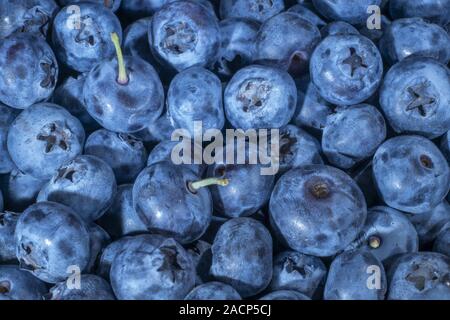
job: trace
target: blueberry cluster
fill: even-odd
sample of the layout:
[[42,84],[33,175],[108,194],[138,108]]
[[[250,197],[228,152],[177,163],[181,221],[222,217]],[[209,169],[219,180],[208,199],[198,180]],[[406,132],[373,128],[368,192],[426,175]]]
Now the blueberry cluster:
[[[450,299],[450,18],[450,0],[2,0],[0,4],[0,223],[0,300],[182,299],[343,300]],[[207,131],[279,129],[278,174],[261,175],[262,164],[219,162],[174,164],[173,153],[179,143],[171,140],[174,130],[194,136],[199,121]],[[194,142],[192,149],[207,147]]]

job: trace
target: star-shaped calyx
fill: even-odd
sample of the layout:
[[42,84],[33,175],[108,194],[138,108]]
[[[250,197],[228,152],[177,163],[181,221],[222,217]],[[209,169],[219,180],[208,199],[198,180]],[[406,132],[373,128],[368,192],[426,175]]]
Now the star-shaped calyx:
[[179,264],[178,259],[178,252],[176,247],[166,246],[162,247],[160,247],[159,250],[163,255],[163,260],[160,266],[157,270],[157,271],[161,272],[165,272],[170,274],[172,282],[175,282],[176,274],[178,272],[183,270],[182,266]]
[[66,151],[70,148],[67,142],[68,135],[65,131],[63,127],[59,126],[55,123],[50,123],[43,127],[39,133],[36,138],[37,140],[46,142],[45,153],[49,153],[53,151],[58,146],[61,150]]
[[58,172],[57,179],[66,179],[72,182],[73,182],[73,178],[74,174],[76,171],[74,168],[70,167],[65,167],[58,169]]
[[261,13],[264,11],[269,9],[273,7],[274,3],[273,4],[273,0],[256,0],[258,1],[254,1],[251,5],[251,9],[252,11],[256,11]]
[[194,30],[188,23],[184,22],[175,22],[164,26],[165,35],[163,40],[159,45],[166,51],[168,51],[172,54],[178,55],[182,54],[187,51],[192,51],[197,41],[197,36]]
[[297,143],[297,139],[295,136],[291,136],[290,132],[285,132],[281,134],[280,139],[280,157],[283,163],[286,159],[293,156],[293,152],[292,147]]
[[96,36],[100,33],[97,26],[94,22],[92,18],[87,15],[82,17],[81,16],[79,26],[76,26],[77,29],[79,29],[78,34],[74,37],[75,42],[80,43],[84,43],[88,46],[94,46],[96,43]]
[[422,291],[424,290],[428,281],[436,282],[440,279],[440,275],[435,270],[433,266],[426,264],[417,265],[419,264],[413,264],[412,268],[412,272],[407,275],[405,279],[416,287],[417,290]]
[[237,99],[242,103],[244,112],[250,112],[259,108],[263,107],[266,102],[270,97],[272,87],[265,79],[259,78],[251,79],[241,86]]
[[351,47],[350,50],[350,56],[341,62],[345,65],[349,65],[351,69],[351,77],[355,76],[354,75],[356,70],[360,68],[364,68],[367,69],[368,67],[364,62],[362,57],[356,53],[356,52],[355,48]]
[[288,257],[285,262],[285,267],[287,272],[290,273],[294,272],[294,271],[298,272],[301,276],[305,277],[307,272],[306,273],[305,267],[301,266],[297,266],[293,259],[289,257]]
[[46,32],[48,28],[50,21],[49,16],[38,7],[33,7],[23,15],[23,24],[20,31],[26,33],[35,30],[40,32],[42,36],[46,37]]
[[426,92],[426,89],[429,85],[425,83],[424,84],[420,84],[416,86],[409,87],[407,90],[412,98],[411,102],[408,105],[406,109],[408,111],[412,111],[417,110],[421,116],[426,117],[428,112],[429,107],[431,107],[437,100]]

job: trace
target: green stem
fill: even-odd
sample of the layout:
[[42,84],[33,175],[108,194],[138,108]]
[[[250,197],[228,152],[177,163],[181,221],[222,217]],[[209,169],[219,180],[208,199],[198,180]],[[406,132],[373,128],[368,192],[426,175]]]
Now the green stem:
[[122,85],[126,85],[127,84],[129,80],[127,74],[124,60],[122,50],[120,45],[120,41],[119,37],[117,33],[113,32],[112,34],[111,32],[111,39],[115,47],[117,56],[118,66],[118,75],[117,82]]
[[189,185],[189,189],[193,192],[195,192],[204,187],[206,187],[214,185],[222,186],[226,186],[230,183],[228,179],[214,178],[208,178],[206,179],[200,180],[192,182],[189,182],[188,187]]

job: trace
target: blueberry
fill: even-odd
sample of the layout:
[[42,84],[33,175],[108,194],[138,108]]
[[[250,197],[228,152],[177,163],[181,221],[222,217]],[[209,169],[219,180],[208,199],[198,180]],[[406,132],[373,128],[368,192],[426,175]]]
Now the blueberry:
[[347,22],[351,24],[361,24],[366,22],[370,15],[371,14],[367,12],[370,6],[381,6],[382,0],[312,0],[313,3],[318,12],[319,12],[327,18],[331,20],[337,20]]
[[148,31],[151,24],[151,18],[147,17],[138,20],[131,24],[125,29],[123,37],[123,44],[124,54],[128,56],[135,56],[139,57],[149,63],[157,69],[158,67],[157,63],[154,58],[149,45],[148,40]]
[[146,232],[147,229],[137,214],[133,207],[132,198],[132,192],[133,184],[126,184],[118,187],[117,192],[111,205],[105,214],[100,219],[98,222],[113,238],[121,238],[124,236],[133,234]]
[[88,273],[94,271],[99,256],[102,251],[111,241],[111,239],[108,233],[98,225],[94,223],[87,224],[89,234],[90,244],[90,258],[89,262],[84,271]]
[[10,108],[0,103],[0,174],[6,174],[10,172],[15,168],[14,164],[8,152],[7,147],[7,134],[10,126],[18,114],[18,112],[16,109]]
[[389,3],[389,10],[391,15],[394,19],[414,17],[421,17],[444,26],[450,22],[450,4],[449,0],[418,0],[413,3],[408,0],[390,0]]
[[374,107],[370,105],[365,104],[361,105],[346,107],[341,107],[335,110],[335,113],[330,115],[327,119],[326,125],[323,131],[322,144],[323,151],[330,163],[340,168],[347,169],[352,167],[363,160],[371,157],[386,138],[386,123],[381,113]]
[[373,172],[376,184],[380,195],[386,204],[393,208],[407,212],[417,214],[429,211],[438,205],[445,197],[449,191],[450,173],[447,161],[437,147],[430,141],[425,138],[418,136],[400,136],[391,139],[382,144],[375,154],[373,161]]
[[220,15],[222,19],[233,18],[246,18],[258,21],[259,22],[263,22],[284,10],[285,8],[284,0],[220,0]]
[[83,221],[68,207],[52,202],[41,202],[31,206],[21,214],[17,223],[15,232],[16,246],[16,254],[22,268],[29,271],[38,278],[46,282],[52,283],[56,283],[64,280],[70,276],[72,270],[80,272],[85,268],[88,263],[90,255],[89,248],[89,236],[88,231]]
[[45,38],[47,34],[49,26],[51,23],[59,8],[54,0],[4,0],[0,9],[0,39],[4,38],[15,33],[30,33],[38,35]]
[[255,213],[268,202],[274,182],[274,175],[261,175],[261,165],[245,164],[230,164],[218,163],[208,167],[208,177],[223,178],[230,180],[227,186],[214,186],[210,187],[215,211],[221,215],[232,218],[249,216]]
[[[387,284],[386,275],[382,264],[371,252],[363,250],[354,250],[343,253],[335,258],[331,264],[325,287],[324,296],[324,300],[384,300],[387,289]],[[370,277],[374,278],[372,281]]]
[[196,282],[195,280],[196,285],[200,285],[209,281],[210,280],[209,271],[211,264],[212,255],[211,250],[211,244],[202,240],[198,240],[184,247],[191,259],[194,264],[196,271]]
[[305,131],[293,125],[288,125],[280,129],[279,153],[280,169],[281,173],[285,172],[291,169],[306,165],[319,164],[323,164],[323,161],[321,157],[321,148],[319,142],[312,136]]
[[188,168],[174,165],[168,162],[161,162],[148,167],[141,172],[135,182],[132,193],[133,201],[133,205],[137,213],[148,229],[149,231],[163,234],[174,238],[183,244],[192,242],[200,238],[206,230],[210,222],[212,213],[212,202],[211,195],[208,189],[203,188],[211,183],[221,183],[226,181],[218,179],[201,180],[191,171]]
[[421,244],[424,245],[429,244],[434,241],[440,232],[446,224],[450,222],[450,204],[445,200],[429,211],[419,214],[408,214],[407,216],[414,226],[417,231]]
[[434,243],[433,250],[435,252],[437,252],[445,255],[449,257],[450,257],[450,224],[445,228],[443,228],[441,232],[438,235]]
[[402,61],[395,65],[387,72],[380,90],[380,104],[392,128],[398,133],[411,133],[423,135],[430,138],[435,138],[444,134],[450,129],[450,112],[447,107],[450,102],[450,71],[446,66],[431,58],[417,57],[412,57]]
[[51,201],[63,204],[71,208],[81,216],[85,221],[90,222],[96,220],[101,217],[112,203],[117,187],[112,169],[102,160],[96,157],[88,155],[83,155],[77,157],[59,168],[47,185],[43,187],[38,197],[38,201]]
[[99,125],[89,114],[86,109],[83,97],[83,89],[86,77],[85,73],[75,77],[69,77],[59,86],[55,90],[52,98],[52,102],[61,106],[67,109],[74,117],[78,118],[88,132],[98,129]]
[[[121,13],[128,19],[135,20],[136,18],[140,18],[149,17],[161,10],[166,4],[176,1],[177,0],[124,0],[121,4]],[[214,9],[212,3],[208,0],[193,0],[191,1],[202,5],[210,11],[215,14]]]
[[95,275],[88,274],[84,274],[80,276],[80,288],[72,288],[67,281],[61,282],[52,287],[49,295],[48,300],[115,300],[110,284],[102,278]]
[[214,67],[215,72],[219,75],[227,79],[229,78],[240,69],[251,64],[255,58],[256,51],[255,44],[258,31],[260,27],[259,23],[254,21],[243,18],[230,18],[221,21],[219,25],[221,36],[221,43],[220,56]]
[[242,300],[239,294],[234,288],[229,285],[219,282],[209,282],[196,287],[183,299],[188,300]]
[[71,160],[81,153],[84,144],[85,134],[82,126],[78,119],[74,117],[67,111],[63,108],[57,105],[48,103],[44,103],[34,105],[23,111],[20,114],[11,125],[8,133],[7,144],[9,153],[12,159],[19,170],[40,180],[49,180],[61,165]]
[[438,253],[423,252],[402,255],[394,264],[388,272],[389,288],[388,300],[446,300],[450,299],[450,257]]
[[46,180],[37,179],[30,175],[24,173],[17,169],[13,169],[9,175],[6,183],[5,184],[4,195],[9,209],[15,211],[20,212],[24,211],[27,207],[31,205],[35,202],[39,192],[45,184]]
[[205,67],[210,67],[215,63],[218,58],[220,47],[220,31],[217,19],[209,9],[203,5],[190,1],[176,1],[165,6],[154,15],[152,19],[152,24],[149,29],[149,36],[155,56],[167,65],[177,71],[181,71],[195,65]]
[[258,34],[256,41],[256,62],[281,68],[288,71],[293,75],[298,75],[309,69],[307,67],[312,53],[321,38],[319,29],[312,23],[293,12],[286,12],[277,15],[266,21],[262,26]]
[[296,4],[288,9],[287,12],[292,12],[297,14],[304,19],[308,21],[314,25],[318,28],[320,28],[324,27],[327,23],[323,20],[313,11],[306,5],[304,4]]
[[230,81],[227,86],[224,93],[224,104],[226,116],[233,127],[243,129],[279,128],[287,124],[291,119],[295,111],[297,98],[297,92],[295,83],[287,72],[272,67],[256,65],[252,65],[239,70]]
[[166,3],[170,2],[170,0],[125,0],[121,2],[120,10],[124,15],[134,19],[139,18],[150,16],[160,10]]
[[387,259],[403,253],[414,252],[418,252],[419,243],[419,239],[414,226],[403,213],[391,208],[383,206],[379,206],[369,209],[367,219],[364,227],[360,235],[349,246],[346,250],[351,250],[358,248],[369,251],[377,258],[383,262]]
[[194,121],[201,121],[203,130],[215,129],[221,130],[225,123],[222,98],[222,86],[218,77],[213,73],[201,67],[192,67],[177,74],[173,79],[168,90],[166,103],[168,110],[168,114],[175,128],[185,129],[192,137],[196,134],[194,131]]
[[307,255],[293,251],[283,251],[274,257],[273,277],[269,288],[274,291],[279,290],[294,290],[304,294],[309,297],[313,296],[322,280],[326,277],[327,270],[323,262],[317,257]]
[[170,140],[174,129],[167,114],[168,113],[164,113],[145,128],[137,132],[132,133],[130,134],[142,141],[150,143],[157,143],[166,140]]
[[11,212],[0,213],[0,262],[2,264],[15,261],[16,257],[15,251],[16,249],[16,245],[14,237],[14,234],[19,214]]
[[[100,4],[111,10],[115,12],[116,11],[118,10],[121,4],[122,0],[59,0],[60,5],[64,6],[75,5],[81,2],[90,2]],[[130,0],[123,0],[127,2]]]
[[412,55],[434,58],[444,64],[450,61],[450,36],[444,29],[437,25],[429,23],[420,18],[409,18],[392,21],[393,22],[385,33],[380,43],[381,51],[389,63],[394,64]]
[[19,109],[24,109],[35,103],[41,102],[49,98],[53,92],[56,84],[58,73],[58,63],[52,50],[48,44],[41,38],[33,34],[21,33],[23,34],[13,35],[1,41],[0,46],[0,68],[2,72],[0,76],[0,101],[8,106]]
[[298,93],[297,106],[293,121],[298,126],[304,126],[321,131],[326,125],[327,117],[334,113],[335,108],[336,107],[321,97],[317,88],[309,79],[305,79],[299,82],[298,87]]
[[[194,2],[201,5],[206,8],[209,12],[217,18],[216,11],[216,7],[218,7],[217,0],[188,0]],[[172,2],[176,0],[168,0]]]
[[449,132],[448,132],[441,138],[440,149],[446,158],[448,162],[449,164],[450,162],[450,141]]
[[103,249],[100,256],[99,256],[97,268],[97,274],[108,280],[110,279],[110,273],[111,265],[118,254],[126,250],[132,251],[140,247],[143,242],[151,242],[155,239],[159,239],[159,237],[155,237],[154,235],[144,234],[143,235],[131,236],[125,236],[111,243]]
[[212,262],[210,273],[217,280],[233,286],[243,298],[253,296],[260,292],[269,285],[272,275],[272,239],[270,234],[266,228],[259,222],[250,218],[234,218],[222,225],[216,235],[212,248]]
[[274,291],[261,297],[259,300],[310,300],[310,298],[303,294],[299,292],[292,290],[280,290],[278,291]]
[[159,117],[163,110],[164,92],[159,76],[151,65],[138,57],[128,56],[123,57],[122,52],[117,34],[113,33],[110,38],[115,45],[117,52],[117,59],[107,60],[95,66],[89,73],[84,84],[83,95],[87,110],[91,116],[99,122],[104,128],[115,132],[124,133],[136,132],[145,128],[153,121]]
[[[233,300],[250,299],[271,300],[450,299],[450,110],[450,0],[6,0],[0,0],[0,245],[0,300],[31,299],[78,300]],[[227,133],[226,142],[216,135]]]
[[69,7],[62,8],[55,18],[53,25],[52,39],[53,45],[59,61],[65,64],[70,68],[79,72],[88,72],[98,63],[104,60],[111,59],[114,55],[114,46],[110,39],[110,34],[115,31],[121,39],[122,31],[119,20],[111,11],[100,4],[94,3],[82,2],[78,4],[79,12]]
[[[172,153],[174,150],[174,148],[180,143],[175,141],[165,140],[156,145],[152,150],[149,155],[147,162],[147,166],[150,166],[154,164],[167,161],[171,161]],[[182,164],[185,166],[198,176],[201,177],[206,169],[206,164],[194,164],[194,157],[191,157],[191,164]],[[192,143],[191,150],[195,150],[196,146]]]
[[316,48],[311,58],[310,67],[310,72],[312,80],[317,87],[323,98],[332,103],[339,105],[352,105],[361,103],[372,96],[376,91],[381,83],[383,72],[383,65],[381,55],[375,45],[367,38],[361,35],[347,34],[340,34],[326,37]]
[[335,21],[328,24],[320,30],[321,34],[323,38],[327,37],[331,35],[348,34],[353,34],[358,36],[359,32],[355,27],[348,23],[341,21]]
[[0,265],[0,300],[42,300],[42,296],[47,292],[46,284],[27,272],[20,270],[17,266],[11,265]]
[[133,138],[132,136],[121,133],[116,133],[103,129],[94,132],[87,138],[85,146],[85,154],[95,156],[104,161],[111,167],[115,175],[118,184],[129,183],[133,182],[137,176],[144,167],[147,160],[147,152],[142,142]]
[[111,268],[111,273],[110,277],[113,290],[116,296],[120,300],[160,300],[183,299],[190,290],[194,287],[195,277],[195,271],[193,263],[181,245],[171,238],[167,238],[157,235],[153,235],[148,240],[141,243],[138,247],[133,249],[129,248],[118,254],[113,261]]
[[345,173],[335,168],[322,165],[312,165],[290,170],[278,180],[272,193],[269,206],[271,223],[278,237],[292,249],[302,253],[318,256],[330,256],[345,248],[350,242],[354,240],[362,229],[366,218],[367,211],[365,199],[361,191],[354,181]]

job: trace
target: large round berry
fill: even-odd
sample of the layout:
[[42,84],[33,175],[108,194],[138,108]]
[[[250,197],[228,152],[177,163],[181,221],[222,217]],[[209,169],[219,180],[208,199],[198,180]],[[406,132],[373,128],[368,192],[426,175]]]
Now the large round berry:
[[276,184],[271,197],[269,206],[271,223],[278,237],[291,248],[302,253],[318,256],[330,256],[335,254],[346,247],[350,242],[354,240],[361,230],[366,219],[367,211],[365,199],[357,184],[344,172],[329,166],[319,165],[310,165],[291,170],[282,176]]
[[58,64],[52,50],[45,40],[35,35],[24,33],[13,35],[5,39],[0,42],[0,84],[0,101],[13,108],[24,109],[31,105],[48,99],[52,94],[56,85],[58,74]]
[[120,22],[111,10],[107,9],[101,4],[85,2],[81,2],[74,7],[70,6],[61,9],[55,18],[53,25],[52,40],[59,61],[65,64],[72,69],[81,72],[89,72],[98,62],[114,57],[114,46],[110,39],[110,34],[115,31],[121,38],[122,32]]
[[295,83],[289,74],[283,70],[272,67],[253,65],[242,69],[235,74],[226,87],[224,94],[224,100],[225,112],[228,120],[235,128],[244,129],[279,128],[287,124],[291,119],[295,112],[297,97],[297,91]]
[[176,1],[165,6],[153,16],[151,26],[149,32],[150,41],[153,51],[160,60],[175,70],[180,71],[195,65],[206,67],[211,67],[216,61],[218,57],[220,46],[220,31],[217,19],[209,9],[203,5],[190,1]]
[[[233,286],[239,293],[243,297],[247,297],[252,296],[260,292],[267,287],[272,276],[272,239],[270,234],[266,228],[259,222],[250,218],[236,218],[228,221],[222,225],[217,234],[212,247],[212,262],[210,272],[213,277],[218,280]],[[245,262],[242,260],[245,256]]]
[[367,38],[360,35],[346,34],[327,36],[316,48],[312,56],[310,66],[310,72],[312,80],[317,87],[322,97],[332,103],[339,105],[351,105],[360,103],[371,97],[377,90],[381,82],[383,74],[383,64],[380,52],[374,44]]
[[428,139],[418,136],[400,136],[386,141],[377,151],[373,160],[373,170],[375,182],[379,192],[385,203],[391,207],[404,211],[412,213],[423,213],[431,210],[439,204],[445,197],[449,191],[450,175],[449,167],[446,159],[435,145]]
[[387,72],[380,90],[380,104],[392,128],[398,133],[413,133],[423,135],[429,138],[435,138],[445,133],[450,130],[450,111],[448,107],[450,104],[450,71],[446,66],[431,58],[419,57],[412,57],[402,61],[394,66]]
[[74,117],[67,111],[63,108],[57,105],[48,103],[44,103],[34,105],[23,111],[15,120],[11,125],[8,134],[7,144],[9,153],[16,166],[23,172],[29,174],[38,179],[44,180],[49,178],[55,173],[58,168],[66,162],[71,160],[82,152],[85,136],[84,130],[78,119]]
[[16,248],[16,254],[22,268],[28,270],[36,277],[46,282],[55,283],[65,280],[75,272],[81,273],[87,265],[90,257],[89,236],[87,228],[81,218],[69,208],[63,205],[52,202],[42,202],[31,206],[23,213],[20,216],[15,230]]

